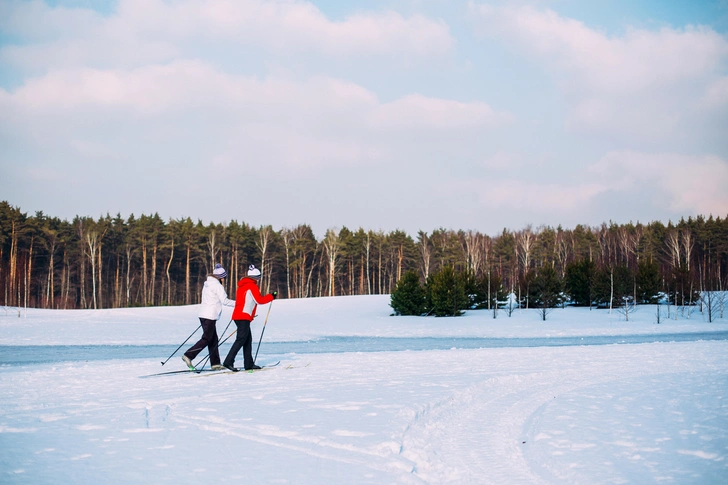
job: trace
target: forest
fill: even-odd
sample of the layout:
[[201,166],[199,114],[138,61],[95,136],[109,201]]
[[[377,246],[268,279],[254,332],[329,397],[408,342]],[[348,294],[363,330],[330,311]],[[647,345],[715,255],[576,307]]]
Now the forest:
[[471,230],[436,229],[411,235],[400,230],[330,229],[319,239],[307,224],[277,230],[269,225],[254,227],[244,222],[206,223],[188,218],[164,220],[158,215],[81,217],[68,221],[39,212],[31,216],[6,201],[0,202],[0,296],[5,307],[30,307],[54,309],[78,309],[191,304],[198,303],[201,287],[216,262],[222,264],[230,275],[223,283],[233,299],[236,285],[251,263],[262,270],[261,291],[277,291],[281,298],[295,298],[392,293],[403,275],[415,273],[423,283],[445,268],[468,275],[501,292],[512,293],[522,300],[533,294],[531,287],[544,274],[562,284],[573,304],[605,304],[598,286],[608,277],[613,294],[615,280],[622,283],[638,302],[648,302],[658,291],[668,296],[677,305],[695,304],[699,292],[725,290],[728,265],[728,218],[699,215],[678,221],[619,224],[609,222],[596,226],[578,225],[573,228],[531,226],[490,235]]

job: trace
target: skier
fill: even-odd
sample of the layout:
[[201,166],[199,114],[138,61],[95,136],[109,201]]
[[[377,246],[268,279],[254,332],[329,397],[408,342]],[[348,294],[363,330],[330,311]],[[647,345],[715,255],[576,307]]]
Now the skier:
[[191,370],[195,369],[191,361],[207,346],[210,357],[210,363],[213,370],[222,370],[218,348],[218,337],[215,324],[222,314],[222,306],[234,307],[236,302],[227,298],[227,294],[224,289],[221,282],[227,275],[226,271],[220,264],[216,264],[212,274],[208,276],[202,291],[201,304],[198,315],[203,330],[203,334],[200,340],[184,353],[182,359]]
[[238,282],[238,287],[236,295],[236,302],[232,317],[237,327],[236,339],[223,363],[224,367],[234,372],[239,371],[234,366],[235,358],[240,349],[243,348],[245,370],[260,369],[254,362],[252,355],[252,338],[250,328],[250,324],[255,316],[258,304],[266,304],[272,302],[277,296],[277,292],[262,296],[257,285],[262,273],[254,265],[250,265],[246,277],[241,278]]

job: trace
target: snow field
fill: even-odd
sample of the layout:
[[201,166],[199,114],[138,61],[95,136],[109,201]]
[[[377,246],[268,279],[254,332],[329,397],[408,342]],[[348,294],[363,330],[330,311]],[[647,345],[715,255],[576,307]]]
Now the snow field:
[[[650,335],[728,331],[728,320],[724,319],[708,323],[694,307],[676,319],[662,317],[662,324],[656,324],[655,306],[639,306],[627,322],[616,310],[610,314],[606,309],[571,308],[555,309],[543,323],[535,310],[515,310],[511,317],[501,310],[496,320],[488,310],[468,311],[464,316],[455,318],[392,317],[388,295],[374,295],[282,300],[276,300],[272,306],[265,334],[265,342],[305,341],[334,336],[395,337],[417,338],[422,337],[536,338],[553,337],[635,335]],[[17,309],[0,310],[0,345],[178,345],[198,326],[197,305],[184,306],[88,310],[57,310],[21,309],[19,318]],[[263,305],[252,325],[254,335],[259,335],[267,310]],[[226,307],[218,324],[218,333],[222,332],[231,317],[231,309]],[[670,315],[677,315],[674,305]]]
[[159,371],[158,359],[0,368],[0,393],[5,399],[0,411],[0,482],[11,484],[58,483],[215,483],[368,484],[408,484],[723,483],[728,475],[728,341],[578,347],[291,355],[277,368],[251,374],[181,375],[142,379],[137,376]]

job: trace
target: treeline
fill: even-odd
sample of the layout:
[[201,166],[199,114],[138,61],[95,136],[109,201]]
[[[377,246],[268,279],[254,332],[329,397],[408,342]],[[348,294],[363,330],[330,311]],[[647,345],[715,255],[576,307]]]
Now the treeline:
[[[277,291],[281,297],[298,298],[341,295],[390,294],[406,271],[414,271],[423,283],[434,273],[446,267],[469,274],[481,282],[525,298],[539,275],[552,272],[561,283],[570,285],[582,304],[590,304],[608,276],[613,289],[615,279],[634,292],[636,277],[648,278],[679,304],[685,304],[700,290],[725,290],[725,277],[728,266],[728,219],[699,216],[673,223],[579,225],[572,229],[545,227],[510,230],[491,236],[472,231],[437,229],[429,233],[421,231],[414,237],[402,231],[328,230],[319,240],[307,224],[275,230],[270,226],[255,227],[235,220],[226,224],[194,222],[189,218],[164,221],[158,215],[81,217],[68,221],[39,212],[30,216],[5,201],[0,203],[0,295],[5,306],[71,309],[190,304],[198,302],[202,282],[217,262],[223,264],[230,276],[225,282],[227,292],[233,296],[237,282],[251,263],[263,270],[262,290]],[[592,272],[602,277],[579,276],[579,271]]]

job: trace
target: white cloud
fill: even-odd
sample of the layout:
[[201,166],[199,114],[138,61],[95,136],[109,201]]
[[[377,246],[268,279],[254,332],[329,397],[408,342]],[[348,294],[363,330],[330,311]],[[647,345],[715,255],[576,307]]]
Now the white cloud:
[[548,213],[552,219],[555,213],[561,216],[573,215],[578,213],[597,195],[605,190],[601,184],[597,183],[578,184],[571,186],[560,183],[536,182],[510,179],[491,181],[480,186],[480,200],[483,205],[489,208],[505,208],[519,212],[523,211],[540,216]]
[[522,155],[517,153],[511,153],[503,151],[498,151],[498,152],[487,158],[482,162],[487,171],[494,171],[498,172],[509,171],[520,169],[523,165],[524,160]]
[[605,190],[627,193],[640,191],[647,187],[655,188],[663,199],[652,201],[656,204],[663,204],[676,213],[728,214],[728,161],[716,156],[708,155],[655,154],[639,153],[629,151],[609,152],[588,170],[603,182]]
[[21,69],[65,68],[69,66],[118,67],[135,67],[150,62],[164,63],[205,54],[223,59],[264,52],[270,55],[334,56],[340,58],[363,55],[383,59],[395,59],[400,63],[417,63],[450,53],[455,42],[446,24],[420,15],[405,17],[393,11],[354,14],[340,21],[330,20],[311,3],[292,0],[220,0],[216,1],[186,0],[170,3],[159,0],[120,0],[114,14],[105,16],[80,8],[51,7],[39,2],[13,2],[3,7],[7,19],[0,24],[0,28],[20,38],[20,44],[3,46],[0,50],[0,62]]
[[[341,164],[353,165],[380,161],[392,153],[394,143],[388,136],[389,131],[404,134],[407,140],[435,133],[450,133],[470,129],[488,129],[510,121],[510,115],[493,111],[488,105],[478,102],[466,103],[418,95],[405,96],[390,103],[382,103],[374,93],[357,84],[322,76],[311,78],[303,82],[274,77],[264,78],[228,74],[200,61],[178,61],[164,65],[155,65],[126,70],[106,70],[87,68],[56,70],[30,80],[12,92],[0,91],[0,110],[14,115],[0,121],[0,131],[33,138],[32,144],[59,145],[83,157],[109,160],[108,156],[89,148],[115,144],[114,139],[127,131],[142,135],[142,146],[162,139],[183,145],[216,141],[208,157],[220,164],[239,159],[237,153],[257,154],[258,159],[301,169]],[[59,128],[60,119],[73,120]]]
[[[302,83],[276,78],[259,79],[255,77],[233,75],[222,72],[200,61],[179,61],[164,65],[154,65],[128,70],[106,70],[87,68],[55,70],[41,77],[30,79],[18,89],[5,95],[5,103],[13,102],[20,110],[49,111],[88,108],[100,111],[108,109],[120,109],[143,115],[152,115],[181,111],[199,106],[234,111],[243,106],[262,117],[281,116],[287,111],[302,111],[313,110],[329,112],[348,109],[352,106],[377,104],[376,96],[358,85],[324,77],[314,78]],[[250,111],[239,116],[251,115]]]
[[725,114],[726,109],[728,109],[728,77],[723,77],[716,80],[709,85],[702,100],[703,107],[708,110],[713,111],[720,111]]
[[661,208],[670,215],[693,214],[705,214],[724,215],[728,213],[728,161],[712,155],[683,155],[671,153],[654,154],[626,151],[614,151],[606,154],[598,161],[587,168],[586,172],[578,177],[584,182],[544,182],[520,178],[505,177],[486,181],[465,181],[458,190],[463,191],[466,186],[469,191],[479,194],[479,200],[485,207],[511,210],[533,214],[537,220],[546,218],[560,220],[570,219],[594,209],[609,215],[611,207],[597,207],[614,199],[641,200],[641,208],[635,207],[633,211],[638,212],[646,207]]
[[707,27],[689,26],[682,29],[663,28],[657,31],[629,28],[621,36],[610,36],[573,19],[563,17],[551,10],[539,10],[526,6],[495,7],[471,4],[471,11],[477,20],[479,33],[502,38],[542,61],[546,70],[552,72],[560,85],[564,97],[572,106],[567,126],[574,131],[588,130],[595,134],[610,137],[616,133],[637,139],[641,136],[662,141],[673,139],[682,128],[694,121],[697,109],[704,98],[724,100],[725,71],[728,66],[728,39]]
[[372,125],[379,128],[403,130],[413,129],[438,130],[458,130],[476,127],[491,127],[512,122],[514,118],[511,114],[495,112],[488,104],[480,102],[467,103],[428,97],[417,94],[412,94],[404,97],[393,102],[381,105],[374,110],[369,118]]
[[474,8],[490,32],[496,32],[520,43],[522,47],[531,51],[556,64],[560,69],[571,72],[580,77],[592,89],[608,93],[637,92],[661,85],[702,78],[719,70],[719,64],[725,61],[728,54],[728,40],[708,27],[687,27],[681,30],[665,28],[655,32],[631,28],[621,37],[610,37],[603,33],[590,28],[576,20],[562,17],[550,10],[541,11],[528,7],[507,7],[499,8],[482,5]]

